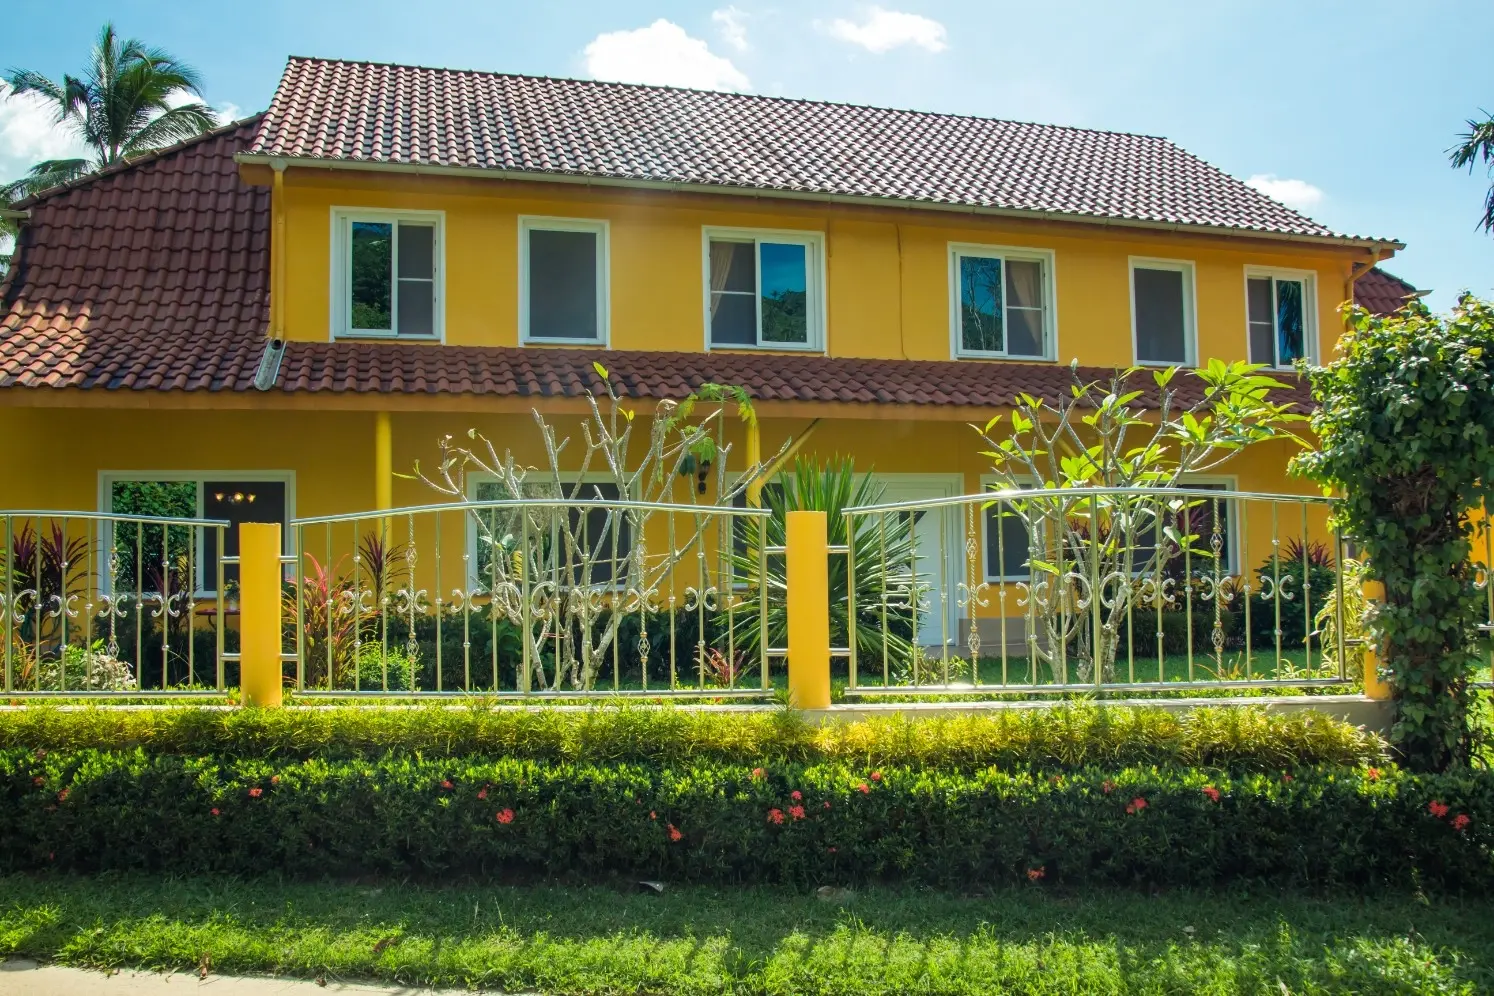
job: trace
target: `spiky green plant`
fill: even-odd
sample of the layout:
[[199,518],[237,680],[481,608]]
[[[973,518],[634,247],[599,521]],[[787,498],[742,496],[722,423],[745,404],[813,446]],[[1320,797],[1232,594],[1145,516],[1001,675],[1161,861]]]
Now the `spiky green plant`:
[[[913,657],[913,628],[909,597],[913,586],[915,549],[911,516],[891,514],[884,517],[857,516],[855,528],[855,590],[857,653],[862,662],[882,660],[884,628],[888,661],[894,666],[907,664]],[[857,475],[849,458],[839,459],[821,467],[801,457],[796,459],[792,471],[781,475],[763,490],[763,502],[771,513],[767,527],[767,546],[784,546],[788,511],[822,511],[827,513],[827,535],[830,546],[847,544],[846,508],[877,503],[883,499],[883,488],[868,475]],[[758,525],[754,522],[743,526],[732,555],[735,576],[745,580],[749,591],[734,610],[738,645],[754,658],[760,645]],[[782,556],[767,557],[768,646],[787,645],[786,562]],[[829,557],[829,597],[830,641],[835,648],[849,645],[847,562],[844,555]]]

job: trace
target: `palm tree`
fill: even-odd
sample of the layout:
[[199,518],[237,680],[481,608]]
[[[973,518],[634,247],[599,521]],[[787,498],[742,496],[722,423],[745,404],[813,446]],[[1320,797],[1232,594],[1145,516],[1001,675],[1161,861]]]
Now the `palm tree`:
[[[1460,136],[1460,144],[1449,150],[1452,167],[1462,169],[1465,165],[1472,171],[1477,163],[1483,163],[1490,172],[1494,174],[1494,118],[1486,111],[1482,111],[1486,118],[1482,121],[1471,119],[1467,122],[1469,131]],[[1483,214],[1477,226],[1494,233],[1494,186],[1491,186],[1486,196]]]
[[0,189],[0,200],[19,198],[205,132],[218,124],[215,113],[201,100],[178,104],[183,97],[201,97],[202,82],[198,71],[163,50],[132,39],[120,40],[111,22],[104,25],[100,32],[85,76],[64,75],[60,84],[33,70],[12,69],[3,74],[13,96],[36,94],[55,106],[58,123],[70,125],[94,151],[91,159],[50,160],[37,163],[26,176]]

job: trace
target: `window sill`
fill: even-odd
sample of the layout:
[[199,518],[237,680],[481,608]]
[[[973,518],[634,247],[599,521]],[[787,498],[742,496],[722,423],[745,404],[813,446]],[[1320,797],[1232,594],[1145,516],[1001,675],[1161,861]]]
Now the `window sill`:
[[771,343],[749,344],[716,344],[708,342],[706,347],[708,352],[804,353],[822,355],[826,352],[825,347],[815,344]]
[[1170,360],[1149,360],[1135,359],[1134,364],[1139,367],[1154,368],[1177,368],[1196,369],[1197,364],[1187,359],[1174,361]]
[[953,357],[957,360],[993,360],[1038,363],[1052,363],[1057,362],[1055,357],[1049,356],[1038,356],[985,352],[957,351]]
[[438,334],[424,335],[401,335],[393,333],[363,332],[353,332],[335,333],[331,339],[336,342],[351,341],[391,342],[442,342],[442,336]]
[[524,338],[520,340],[520,345],[524,347],[544,346],[569,347],[588,347],[604,349],[610,349],[610,343],[603,339],[565,338]]

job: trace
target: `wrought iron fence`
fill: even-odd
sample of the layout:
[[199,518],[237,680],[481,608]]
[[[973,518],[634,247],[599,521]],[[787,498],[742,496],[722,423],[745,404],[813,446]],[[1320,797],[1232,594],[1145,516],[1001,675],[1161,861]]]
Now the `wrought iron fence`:
[[235,611],[226,521],[63,511],[5,511],[0,562],[0,637],[4,643],[4,692],[9,695],[215,694],[230,683],[224,667],[237,641],[229,621]]
[[295,574],[287,588],[284,617],[292,621],[296,689],[307,694],[368,695],[444,693],[557,697],[596,695],[647,696],[688,694],[721,697],[764,695],[771,690],[768,601],[782,594],[752,579],[769,577],[768,515],[765,509],[577,498],[525,498],[443,504],[293,520]]
[[[1144,692],[1204,687],[1247,688],[1332,686],[1351,683],[1361,655],[1358,581],[1349,597],[1344,578],[1357,576],[1343,538],[1330,525],[1331,499],[1194,487],[1032,489],[848,508],[848,695],[871,695],[915,691],[1061,693],[1087,689]],[[888,561],[889,536],[913,535],[897,563]],[[878,571],[876,585],[858,584],[853,576],[871,565]],[[899,641],[893,620],[901,620],[912,639]]]

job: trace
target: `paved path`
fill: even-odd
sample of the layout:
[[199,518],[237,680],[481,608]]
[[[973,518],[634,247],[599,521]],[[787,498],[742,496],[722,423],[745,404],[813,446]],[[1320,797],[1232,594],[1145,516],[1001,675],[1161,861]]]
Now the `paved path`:
[[455,990],[435,990],[413,987],[341,984],[329,981],[325,986],[312,982],[297,980],[235,977],[211,975],[200,981],[195,974],[142,972],[126,971],[108,975],[96,970],[75,969],[17,959],[0,963],[0,993],[4,996],[190,996],[310,996],[314,994],[340,994],[344,996],[455,996]]

